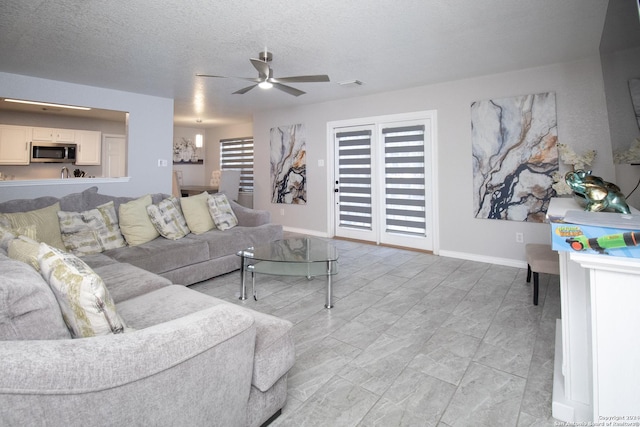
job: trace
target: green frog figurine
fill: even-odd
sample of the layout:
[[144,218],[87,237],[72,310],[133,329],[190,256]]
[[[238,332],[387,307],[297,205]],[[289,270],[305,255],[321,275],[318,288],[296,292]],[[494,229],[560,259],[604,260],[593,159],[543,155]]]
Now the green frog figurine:
[[612,183],[605,181],[599,177],[591,175],[591,171],[578,170],[566,172],[565,181],[575,194],[584,198],[586,203],[585,211],[597,212],[605,210],[610,210],[625,214],[630,214],[630,209],[623,194],[618,186]]

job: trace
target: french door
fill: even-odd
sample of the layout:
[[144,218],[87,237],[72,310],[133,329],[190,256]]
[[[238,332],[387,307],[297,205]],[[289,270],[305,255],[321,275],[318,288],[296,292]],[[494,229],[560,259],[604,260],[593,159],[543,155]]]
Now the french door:
[[337,126],[333,129],[335,159],[334,218],[335,236],[433,251],[433,222],[432,161],[433,152],[432,117],[425,117],[416,120],[380,121],[365,125]]

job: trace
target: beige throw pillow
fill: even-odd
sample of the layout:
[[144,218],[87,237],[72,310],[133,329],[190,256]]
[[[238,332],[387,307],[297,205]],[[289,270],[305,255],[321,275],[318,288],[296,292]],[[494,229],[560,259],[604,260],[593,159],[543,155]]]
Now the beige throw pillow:
[[30,226],[35,226],[36,232],[35,240],[46,243],[60,249],[65,250],[65,246],[62,240],[57,213],[60,209],[60,204],[58,202],[53,205],[41,209],[25,212],[0,214],[0,223],[9,224],[12,231],[16,234],[25,234],[19,231],[29,229]]
[[55,295],[59,305],[65,322],[70,331],[73,338],[81,338],[120,333],[124,332],[126,327],[124,322],[116,312],[115,305],[102,279],[86,264],[73,254],[63,252],[46,244],[42,243],[39,249],[38,258],[42,276],[49,284]]
[[168,239],[175,240],[179,239],[185,236],[190,232],[184,216],[181,209],[180,203],[176,197],[171,197],[162,201],[157,205],[150,205],[146,208],[150,219],[158,232],[164,237]]
[[238,223],[238,221],[225,194],[221,193],[209,196],[207,201],[210,214],[216,227],[220,230],[226,230],[235,227]]
[[57,213],[60,225],[62,239],[67,249],[71,252],[79,256],[92,254],[101,252],[105,250],[123,247],[126,243],[121,233],[113,201],[110,201],[93,209],[82,212],[70,212],[60,211]]
[[8,256],[13,259],[23,262],[32,266],[38,273],[40,269],[38,258],[40,243],[28,237],[22,235],[8,243]]
[[206,191],[195,196],[183,197],[180,200],[182,210],[188,226],[192,233],[197,234],[201,234],[210,230],[215,227],[213,220],[210,214],[207,202],[209,195]]
[[160,235],[152,223],[146,210],[147,206],[152,205],[152,199],[151,195],[146,195],[140,198],[120,205],[119,210],[119,223],[120,229],[127,243],[132,246],[139,245],[151,241]]

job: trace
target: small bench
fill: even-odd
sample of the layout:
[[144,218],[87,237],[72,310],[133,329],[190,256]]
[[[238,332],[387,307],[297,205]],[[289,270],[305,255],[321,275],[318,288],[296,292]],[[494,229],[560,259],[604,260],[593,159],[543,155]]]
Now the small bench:
[[525,248],[528,266],[527,267],[527,283],[530,283],[532,272],[534,281],[533,300],[534,305],[538,305],[539,281],[538,273],[543,273],[559,275],[559,260],[557,252],[553,250],[550,245],[544,244],[527,244]]

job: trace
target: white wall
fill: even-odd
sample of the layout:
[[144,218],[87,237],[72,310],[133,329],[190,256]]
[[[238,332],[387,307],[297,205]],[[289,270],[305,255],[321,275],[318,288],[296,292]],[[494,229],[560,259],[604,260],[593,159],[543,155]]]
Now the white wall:
[[[134,196],[152,192],[171,193],[171,172],[173,125],[173,100],[169,99],[114,90],[5,73],[0,73],[0,96],[85,106],[129,112],[128,131],[128,169],[130,182],[111,183],[99,184],[100,193]],[[0,196],[0,201],[18,198],[30,198],[45,195],[60,196],[87,188],[89,184],[74,184],[61,186],[3,187]],[[168,167],[158,167],[158,159],[168,160]]]
[[[207,163],[206,152],[207,145],[205,143],[202,148],[196,148],[196,154],[199,158],[204,160],[203,164],[177,164],[173,165],[173,170],[182,172],[183,181],[182,182],[183,185],[204,185],[208,184],[208,179],[205,180],[205,164]],[[195,136],[199,133],[204,135],[206,130],[197,128],[185,127],[181,127],[175,126],[174,131],[173,140],[176,141],[184,138],[189,139],[195,142]]]
[[[421,87],[369,96],[288,109],[259,112],[254,115],[254,126],[256,190],[254,196],[254,207],[271,211],[273,221],[294,229],[307,230],[314,234],[332,235],[328,222],[328,211],[333,195],[330,179],[332,162],[327,159],[327,145],[326,124],[331,121],[426,110],[438,110],[438,144],[440,243],[440,254],[512,265],[522,265],[524,258],[524,245],[515,242],[515,232],[523,232],[526,242],[550,242],[549,225],[498,220],[477,219],[473,218],[470,105],[473,101],[552,91],[556,93],[559,142],[565,143],[577,151],[596,149],[598,154],[593,166],[594,174],[613,181],[614,175],[600,61],[597,56],[577,62],[560,64]],[[270,200],[269,145],[269,132],[271,127],[305,123],[307,138],[307,161],[308,203],[304,205],[292,205],[272,204]],[[318,167],[319,158],[325,160],[325,167]],[[284,216],[280,215],[280,209],[284,209]]]

